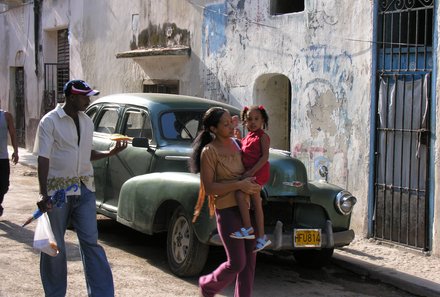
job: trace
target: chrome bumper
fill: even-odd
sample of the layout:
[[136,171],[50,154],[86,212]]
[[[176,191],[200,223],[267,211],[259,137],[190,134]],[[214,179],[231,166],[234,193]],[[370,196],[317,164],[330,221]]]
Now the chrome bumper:
[[[343,246],[347,245],[354,240],[354,231],[350,229],[350,230],[333,233],[332,225],[331,221],[327,220],[325,228],[321,235],[321,248],[334,248]],[[277,221],[273,234],[266,234],[268,238],[273,242],[267,249],[276,251],[281,250],[293,250],[298,248],[294,248],[293,243],[292,234],[283,234],[283,224],[281,221]],[[213,245],[222,245],[219,234],[215,234],[210,238],[209,243]]]

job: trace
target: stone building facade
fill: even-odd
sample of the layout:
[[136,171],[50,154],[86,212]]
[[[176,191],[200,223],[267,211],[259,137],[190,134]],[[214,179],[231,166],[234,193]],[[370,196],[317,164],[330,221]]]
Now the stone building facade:
[[[126,0],[97,0],[93,1],[37,0],[31,1],[7,0],[0,2],[0,90],[1,106],[16,115],[22,146],[32,148],[37,124],[43,113],[62,100],[62,83],[75,77],[86,80],[103,95],[125,92],[168,92],[204,97],[240,106],[255,104],[265,105],[270,115],[269,130],[273,147],[286,150],[305,163],[311,179],[320,178],[317,170],[322,164],[329,168],[328,181],[350,190],[358,199],[351,224],[359,237],[373,237],[440,254],[440,238],[437,225],[440,217],[438,178],[439,169],[436,137],[438,112],[435,92],[440,82],[436,74],[438,38],[438,7],[433,0],[395,1],[306,0],[302,1],[272,0]],[[392,114],[402,122],[407,122],[415,111],[422,126],[386,126],[383,116],[389,119]],[[402,88],[423,94],[412,97],[402,110],[396,108]],[[419,67],[420,54],[412,54],[424,50],[425,65]],[[415,82],[411,85],[403,78],[410,75]],[[409,132],[409,140],[401,140],[404,132]],[[422,107],[416,110],[414,100],[419,100]],[[407,25],[396,32],[397,23]],[[388,168],[398,173],[390,175]]]

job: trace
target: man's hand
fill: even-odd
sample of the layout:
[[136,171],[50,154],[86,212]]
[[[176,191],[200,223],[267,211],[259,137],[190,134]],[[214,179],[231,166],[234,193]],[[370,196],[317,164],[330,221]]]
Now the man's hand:
[[51,211],[53,207],[53,206],[50,200],[51,197],[47,195],[40,194],[40,201],[38,202],[37,203],[38,208],[43,212]]
[[109,152],[109,155],[112,156],[117,154],[123,150],[127,147],[128,143],[126,140],[117,140],[115,144],[111,149]]

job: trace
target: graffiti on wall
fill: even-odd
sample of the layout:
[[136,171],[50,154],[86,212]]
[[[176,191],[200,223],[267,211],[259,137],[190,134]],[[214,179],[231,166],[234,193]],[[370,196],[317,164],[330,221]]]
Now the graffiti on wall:
[[[292,133],[291,142],[292,154],[301,159],[308,166],[309,172],[315,174],[317,168],[325,163],[329,170],[329,180],[344,185],[347,175],[347,152],[350,145],[351,121],[348,115],[349,102],[353,87],[354,77],[353,63],[351,54],[343,49],[339,49],[324,37],[339,23],[337,5],[333,2],[307,0],[305,17],[307,30],[304,39],[306,43],[302,49],[290,50],[288,45],[269,49],[267,60],[259,64],[249,64],[252,70],[272,71],[271,64],[280,72],[292,78],[292,112],[291,117]],[[220,0],[204,7],[202,38],[205,96],[212,99],[230,102],[229,88],[240,80],[240,75],[246,72],[236,68],[230,72],[228,66],[224,63],[236,48],[237,43],[243,51],[259,55],[263,49],[259,45],[255,46],[252,36],[264,27],[264,15],[267,15],[267,7],[261,8],[260,1],[252,2],[253,7],[249,8],[249,2],[241,0],[234,2]],[[273,36],[275,45],[280,37],[285,43],[296,42],[286,34]],[[277,65],[282,61],[282,66]]]
[[319,179],[318,170],[320,165],[325,164],[329,169],[329,180],[340,185],[346,184],[347,170],[347,152],[350,141],[351,123],[347,112],[349,97],[353,87],[354,73],[351,56],[346,51],[338,52],[323,45],[314,45],[302,50],[300,54],[293,61],[293,73],[300,73],[295,88],[296,92],[292,120],[293,134],[299,136],[294,138],[292,154],[306,164],[310,173]]
[[218,76],[219,68],[218,64],[216,63],[217,59],[212,59],[212,56],[224,55],[224,52],[226,44],[226,34],[225,32],[227,24],[227,5],[225,1],[221,3],[211,4],[204,7],[203,16],[202,43],[201,41],[202,46],[203,60],[206,62],[203,75],[205,87],[205,97],[220,101],[226,102],[227,100]]
[[337,14],[335,10],[337,9],[334,1],[327,1],[309,0],[306,6],[307,10],[307,27],[309,30],[310,37],[316,37],[316,35],[320,30],[322,31],[325,27],[336,25],[338,22]]
[[203,17],[202,44],[203,54],[207,56],[218,54],[222,52],[226,44],[226,36],[225,31],[226,29],[228,16],[227,15],[227,6],[225,2],[221,3],[209,5],[204,8]]

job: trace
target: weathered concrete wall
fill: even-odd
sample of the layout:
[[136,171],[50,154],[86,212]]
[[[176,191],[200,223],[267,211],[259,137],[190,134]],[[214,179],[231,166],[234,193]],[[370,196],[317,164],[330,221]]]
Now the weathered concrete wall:
[[95,1],[88,3],[87,7],[83,12],[83,20],[79,27],[71,26],[72,34],[72,49],[77,48],[78,57],[72,56],[72,63],[76,60],[82,65],[81,69],[72,69],[72,73],[80,73],[100,83],[96,87],[101,89],[103,95],[119,92],[141,92],[143,80],[156,79],[181,80],[180,91],[185,94],[191,93],[192,86],[196,86],[196,90],[201,87],[196,78],[189,70],[192,64],[198,65],[197,56],[182,60],[165,57],[132,58],[116,59],[117,53],[139,48],[152,47],[172,46],[180,44],[189,45],[193,48],[199,47],[200,41],[192,37],[194,26],[198,24],[192,20],[197,11],[185,1],[172,0],[164,1],[130,1],[122,3],[116,0],[111,1]]
[[[34,16],[33,7],[30,3],[23,6],[17,7],[0,14],[0,40],[2,40],[0,44],[0,87],[0,93],[1,107],[10,111],[15,118],[16,112],[15,99],[15,83],[14,79],[15,73],[15,69],[19,67],[24,69],[24,82],[25,86],[24,93],[25,100],[24,111],[26,118],[26,131],[32,131],[33,127],[32,123],[34,118],[39,117],[39,108],[32,99],[38,99],[38,82],[35,78],[37,67],[35,63],[34,25]],[[26,135],[26,140],[28,139],[28,135]]]
[[[277,73],[286,76],[291,82],[291,108],[290,112],[291,124],[291,153],[305,163],[309,170],[309,178],[314,178],[316,165],[324,163],[329,167],[329,181],[349,189],[358,197],[358,201],[352,223],[358,234],[366,234],[367,193],[368,189],[369,133],[364,132],[369,130],[371,63],[372,52],[371,43],[363,41],[372,40],[372,4],[368,1],[305,1],[305,12],[275,16],[269,16],[268,1],[217,1],[207,6],[204,13],[203,60],[207,70],[204,76],[205,96],[239,105],[253,104],[257,101],[268,104],[276,98],[255,98],[254,85],[258,78],[268,73]],[[361,23],[363,30],[358,30]]]
[[[43,63],[55,62],[54,31],[69,28],[70,58],[70,77],[84,79],[101,91],[101,96],[121,92],[141,92],[145,80],[179,80],[180,93],[205,97],[237,105],[264,104],[268,109],[270,118],[268,131],[275,146],[287,149],[306,164],[311,179],[318,177],[316,170],[322,164],[329,166],[329,181],[350,190],[358,199],[351,224],[359,236],[366,236],[367,229],[368,193],[371,101],[372,57],[373,22],[372,15],[374,1],[326,0],[305,0],[305,12],[270,16],[268,0],[194,0],[190,1],[174,0],[108,0],[84,1],[46,0],[43,2],[40,40],[35,47],[34,34],[33,6],[28,5],[0,14],[0,86],[7,86],[0,89],[1,108],[10,108],[12,101],[10,67],[24,67],[27,128],[27,147],[32,148],[36,125],[41,115],[43,92]],[[116,54],[137,48],[166,46],[189,45],[191,49],[190,57],[166,57],[116,58]],[[434,253],[440,254],[438,222],[440,207],[434,202]],[[440,157],[435,149],[434,178],[438,179]],[[435,182],[434,197],[439,197],[439,182]],[[35,64],[35,49],[38,49],[39,65]],[[440,127],[437,123],[435,132],[439,132]],[[438,106],[435,114],[439,118]]]
[[[329,180],[352,191],[360,199],[355,211],[354,227],[364,233],[366,224],[369,133],[362,133],[369,128],[369,82],[371,75],[371,43],[353,40],[371,40],[371,2],[308,0],[304,12],[275,16],[269,15],[268,1],[188,1],[173,0],[127,1],[123,3],[117,0],[91,2],[48,0],[43,2],[39,50],[39,78],[35,74],[33,35],[24,31],[33,32],[32,10],[29,5],[16,12],[4,14],[0,19],[8,30],[2,33],[9,47],[2,55],[8,55],[1,63],[3,69],[13,65],[16,53],[21,50],[25,53],[27,113],[31,141],[41,112],[43,85],[42,64],[56,61],[56,52],[53,47],[54,31],[68,27],[70,48],[70,78],[83,78],[104,95],[120,92],[141,92],[143,80],[156,79],[180,80],[180,93],[207,97],[240,106],[258,103],[268,107],[271,117],[269,133],[275,143],[286,147],[306,164],[311,178],[315,178],[316,164],[327,164],[330,170]],[[116,53],[138,48],[171,45],[190,45],[192,55],[187,58],[154,57],[116,59]],[[1,75],[2,83],[8,84],[7,76]],[[14,35],[20,36],[24,40],[10,40]],[[358,30],[358,23],[364,24],[363,30]],[[10,30],[20,30],[20,34],[12,34]],[[4,99],[9,92],[1,91]],[[280,124],[287,126],[279,131]],[[17,22],[6,21],[7,17]],[[347,17],[347,10],[353,15]]]
[[[2,41],[0,55],[0,85],[9,87],[13,82],[10,77],[10,67],[24,67],[27,132],[27,148],[32,149],[37,125],[42,115],[44,80],[44,63],[56,63],[56,30],[68,28],[70,49],[70,78],[82,78],[101,91],[101,96],[121,92],[141,92],[144,80],[157,79],[180,80],[180,93],[202,96],[202,85],[198,77],[200,61],[196,50],[194,54],[186,58],[170,58],[164,57],[133,59],[116,59],[117,53],[145,46],[161,46],[165,40],[167,47],[181,43],[190,45],[192,49],[200,48],[201,37],[197,31],[201,27],[197,20],[201,20],[200,14],[201,8],[180,0],[156,1],[135,0],[123,2],[117,0],[107,1],[72,1],[48,0],[42,2],[41,13],[42,17],[36,46],[34,41],[35,31],[33,4],[13,9],[0,15],[0,37]],[[0,88],[1,107],[6,109],[13,104],[14,95],[9,88]],[[35,63],[35,51],[37,47],[38,64]]]

